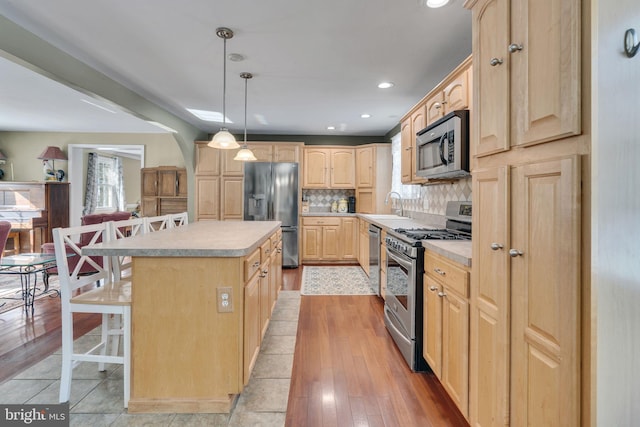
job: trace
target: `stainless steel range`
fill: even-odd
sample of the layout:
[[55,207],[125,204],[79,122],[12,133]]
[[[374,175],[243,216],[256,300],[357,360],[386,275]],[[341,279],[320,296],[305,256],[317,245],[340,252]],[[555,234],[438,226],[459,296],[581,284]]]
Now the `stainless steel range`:
[[385,324],[412,371],[425,371],[428,367],[422,355],[423,327],[423,295],[424,249],[421,240],[471,240],[471,202],[448,202],[446,212],[446,228],[395,229],[388,231],[385,243],[387,254],[387,280],[385,304]]

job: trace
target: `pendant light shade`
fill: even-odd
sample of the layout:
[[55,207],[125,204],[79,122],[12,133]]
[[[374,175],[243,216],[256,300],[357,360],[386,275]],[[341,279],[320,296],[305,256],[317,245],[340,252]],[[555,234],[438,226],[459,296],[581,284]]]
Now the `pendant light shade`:
[[239,147],[239,145],[231,133],[229,133],[225,125],[226,123],[226,47],[226,40],[233,37],[233,31],[224,27],[216,28],[216,35],[224,40],[223,67],[223,109],[222,113],[223,117],[223,125],[218,133],[216,133],[208,144],[208,146],[219,149],[235,149]]
[[247,147],[247,89],[248,79],[250,79],[254,76],[250,73],[244,72],[240,74],[241,78],[245,79],[245,100],[244,123],[244,142],[242,147],[234,158],[234,160],[241,161],[256,161],[257,159],[251,150]]

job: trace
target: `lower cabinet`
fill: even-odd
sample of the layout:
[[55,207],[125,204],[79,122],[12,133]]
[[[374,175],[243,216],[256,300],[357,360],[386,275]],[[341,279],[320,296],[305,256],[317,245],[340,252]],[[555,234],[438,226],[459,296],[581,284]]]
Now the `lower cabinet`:
[[463,415],[468,418],[469,386],[469,273],[467,268],[426,250],[425,257],[424,292],[424,310],[423,325],[424,331],[423,356]]
[[358,255],[357,259],[364,272],[369,276],[369,254],[370,250],[369,243],[369,232],[368,234],[369,223],[361,218],[359,219],[358,234]]
[[302,261],[348,261],[357,259],[357,250],[356,217],[303,217],[302,224]]
[[243,382],[245,386],[248,384],[251,372],[256,361],[260,348],[261,335],[260,314],[260,279],[258,274],[254,274],[250,281],[245,285],[244,292],[244,350],[243,354],[244,358],[243,369]]

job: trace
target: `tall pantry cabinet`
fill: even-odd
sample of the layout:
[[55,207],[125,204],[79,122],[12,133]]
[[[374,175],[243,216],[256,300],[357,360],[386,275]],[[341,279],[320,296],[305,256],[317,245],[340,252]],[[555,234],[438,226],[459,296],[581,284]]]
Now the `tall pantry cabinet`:
[[588,425],[585,404],[589,393],[584,370],[583,332],[584,294],[588,278],[580,274],[587,260],[584,244],[588,245],[589,237],[582,227],[583,210],[582,191],[590,184],[582,178],[582,164],[588,163],[590,139],[582,124],[588,113],[582,102],[589,81],[581,75],[583,48],[582,17],[580,0],[468,0],[464,6],[472,9],[473,25],[474,89],[472,127],[474,229],[470,321],[470,383],[469,418],[472,426],[519,426],[534,425],[555,426]]

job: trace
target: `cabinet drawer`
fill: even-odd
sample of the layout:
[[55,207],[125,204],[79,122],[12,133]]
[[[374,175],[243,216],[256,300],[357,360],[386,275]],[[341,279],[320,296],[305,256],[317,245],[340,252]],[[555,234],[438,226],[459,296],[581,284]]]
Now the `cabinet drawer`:
[[327,225],[340,226],[341,220],[339,217],[303,217],[303,225],[311,226],[314,225],[320,225],[322,226]]
[[448,287],[456,291],[462,296],[466,298],[468,297],[469,282],[469,274],[466,270],[443,258],[427,252],[425,254],[425,273],[439,281]]
[[271,246],[272,250],[276,247],[280,239],[279,233],[280,235],[281,233],[275,232],[270,238]]
[[262,249],[258,248],[251,253],[245,260],[245,283],[259,270],[261,263],[261,250]]
[[272,248],[271,243],[271,239],[267,239],[261,246],[260,248],[261,256],[261,262],[265,262],[270,256]]

